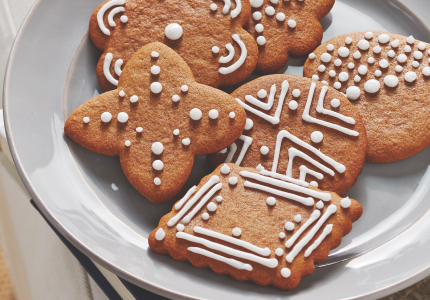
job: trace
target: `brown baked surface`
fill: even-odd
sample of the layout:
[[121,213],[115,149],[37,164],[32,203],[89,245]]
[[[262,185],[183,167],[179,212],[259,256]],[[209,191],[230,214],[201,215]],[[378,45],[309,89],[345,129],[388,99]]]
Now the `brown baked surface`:
[[[344,165],[346,169],[344,173],[339,173],[331,166],[311,152],[286,138],[282,140],[278,166],[276,172],[285,175],[289,161],[289,155],[288,150],[293,147],[307,154],[311,157],[334,171],[334,176],[327,174],[309,162],[299,157],[295,157],[293,161],[293,177],[299,179],[300,166],[305,165],[310,169],[319,172],[325,176],[322,181],[311,175],[306,175],[306,182],[316,181],[320,189],[329,190],[344,195],[355,183],[357,178],[361,173],[365,159],[367,143],[366,131],[359,113],[349,101],[339,92],[329,87],[324,99],[324,108],[352,118],[356,121],[355,125],[349,124],[334,117],[315,112],[321,89],[325,84],[307,78],[290,75],[267,75],[259,78],[242,86],[235,91],[231,95],[252,107],[258,108],[245,100],[245,95],[251,95],[265,103],[268,101],[268,96],[263,99],[257,98],[257,92],[261,89],[265,89],[268,95],[272,85],[276,84],[276,93],[275,100],[271,109],[267,111],[259,110],[273,116],[277,108],[281,90],[281,85],[284,80],[288,80],[289,88],[283,106],[279,124],[275,125],[247,110],[247,117],[253,121],[253,127],[249,130],[244,130],[243,135],[251,137],[253,140],[240,165],[247,167],[256,167],[260,164],[267,170],[271,171],[275,153],[275,148],[278,134],[281,130],[285,130],[310,145],[318,149],[327,156]],[[351,136],[333,129],[317,124],[304,121],[302,117],[306,104],[312,81],[317,84],[310,109],[310,116],[359,132],[359,136]],[[223,154],[219,152],[209,155],[209,161],[214,168],[226,160],[228,152]],[[321,143],[312,143],[311,134],[315,131],[320,131],[324,137]],[[237,150],[231,162],[236,162],[243,145],[242,140],[236,140]],[[337,108],[331,107],[331,100],[335,98],[339,99],[341,105]],[[289,109],[289,103],[293,99],[299,104],[296,110]],[[267,155],[261,154],[260,150],[262,146],[266,146],[270,149]],[[301,91],[300,97],[293,97],[292,93],[296,88]]]
[[[231,96],[217,89],[196,83],[188,66],[178,54],[162,43],[152,43],[145,46],[136,53],[123,70],[119,83],[118,89],[104,93],[89,100],[76,109],[67,119],[64,129],[66,134],[83,147],[100,154],[112,156],[120,156],[121,166],[128,179],[137,190],[154,203],[163,203],[175,196],[184,185],[190,174],[195,156],[208,154],[226,147],[239,137],[245,125],[246,117],[244,110]],[[153,142],[162,142],[164,149],[161,155],[155,155],[151,149]],[[150,91],[151,82],[160,82],[163,88],[161,94],[155,94]],[[202,118],[197,121],[190,119],[190,112],[194,107],[202,111]],[[129,116],[127,123],[120,123],[117,119],[118,112],[126,112]],[[152,167],[153,160],[161,160],[165,167],[159,172]],[[108,123],[101,122],[102,112],[110,112],[113,119]],[[208,112],[215,108],[219,114],[218,119],[209,119]],[[159,75],[151,75],[150,70],[153,65],[159,66],[161,70]],[[139,97],[137,103],[131,103],[129,98],[135,94]],[[158,60],[151,57],[152,50],[159,53]],[[192,141],[188,146],[182,144],[182,140],[188,138]],[[180,96],[180,100],[175,103],[171,97],[176,94]],[[188,85],[188,92],[181,92],[181,85]],[[161,185],[155,185],[154,180],[157,176],[161,181]],[[91,119],[87,124],[82,121],[85,116]],[[180,132],[177,137],[172,132],[178,128]],[[137,126],[144,128],[141,133],[136,131]],[[129,147],[125,146],[126,139],[132,143]],[[119,96],[120,91],[126,92],[124,97]],[[230,112],[236,113],[234,118],[229,117]]]
[[[406,42],[407,37],[379,31],[373,31],[373,39],[366,39],[371,43],[368,51],[358,50],[357,42],[363,39],[365,32],[355,32],[339,36],[328,41],[314,51],[315,59],[306,61],[304,68],[304,76],[311,77],[317,74],[320,79],[328,82],[331,87],[337,81],[340,72],[346,72],[350,75],[348,81],[342,83],[340,91],[346,93],[347,87],[355,85],[361,89],[361,95],[358,100],[351,100],[351,102],[360,112],[366,127],[368,138],[368,147],[366,161],[377,163],[383,163],[392,162],[407,158],[416,154],[427,147],[430,143],[430,102],[429,98],[430,92],[430,78],[423,75],[423,68],[429,66],[429,44],[425,43],[426,49],[422,51],[423,55],[422,59],[415,59],[413,53],[418,50],[418,45],[421,41],[415,40],[413,45]],[[381,87],[378,93],[372,94],[365,92],[364,85],[369,79],[379,80]],[[384,78],[388,75],[396,75],[399,80],[397,87],[387,87],[384,83]],[[354,78],[358,73],[359,65],[365,65],[368,69],[367,75],[362,76],[361,82],[355,83]],[[404,75],[410,71],[416,72],[418,78],[412,83],[404,81]],[[346,58],[338,57],[337,51],[342,46],[349,48],[351,54]],[[332,54],[332,60],[328,63],[321,63],[320,56],[326,52]],[[382,44],[377,41],[380,34],[387,34],[391,37],[388,43]],[[407,59],[406,63],[398,63],[397,56],[406,53]],[[390,65],[385,69],[380,67],[379,63],[382,59],[386,59]],[[373,53],[372,48],[378,45],[383,49],[380,54]],[[317,67],[322,64],[327,67],[326,72],[318,72]],[[342,65],[338,67],[333,66],[336,58],[342,59]],[[389,44],[397,39],[401,42],[396,49]],[[352,55],[355,51],[360,51],[361,59],[354,59]],[[328,43],[334,45],[334,50],[330,52],[326,51]],[[411,66],[414,59],[420,63],[418,69]],[[405,45],[410,45],[412,50],[409,54],[404,51]],[[333,78],[329,76],[329,70],[335,70],[337,75]],[[375,70],[380,70],[383,74],[379,78],[374,75]],[[402,72],[395,72],[396,65],[404,67]],[[346,45],[345,40],[349,36],[352,40],[351,45]],[[355,64],[355,68],[351,70],[346,66],[351,62]],[[368,63],[368,57],[374,57],[375,61],[373,64]],[[392,58],[387,55],[391,49],[396,55]]]
[[[285,66],[290,55],[299,56],[307,54],[320,45],[323,35],[323,30],[319,21],[329,13],[336,0],[288,0],[290,1],[279,0],[277,4],[273,4],[270,0],[264,0],[262,6],[258,8],[253,7],[248,23],[245,28],[256,40],[258,36],[264,36],[266,40],[265,45],[258,45],[259,53],[256,71],[265,74],[275,73]],[[271,5],[275,10],[275,14],[272,17],[265,13],[265,9]],[[253,13],[257,11],[262,13],[262,19],[257,21],[253,18]],[[285,13],[285,21],[278,21],[276,17],[277,13]],[[258,24],[262,24],[265,29],[260,33],[256,32],[255,27]],[[287,23],[290,19],[296,21],[296,28],[290,28]],[[259,0],[251,0],[255,2]]]
[[[331,192],[332,199],[325,204],[321,211],[321,217],[307,228],[293,245],[289,249],[284,246],[285,242],[306,222],[313,211],[318,209],[314,206],[305,206],[294,201],[244,186],[245,177],[238,174],[242,171],[258,173],[254,168],[245,168],[232,164],[227,164],[231,169],[230,174],[225,175],[220,172],[221,165],[211,174],[203,178],[198,186],[197,191],[214,175],[218,175],[223,188],[211,197],[207,203],[214,202],[217,206],[216,212],[209,212],[204,205],[185,227],[184,232],[193,235],[197,236],[249,253],[257,254],[239,246],[194,232],[194,227],[199,226],[232,237],[232,229],[238,227],[243,231],[239,239],[263,248],[268,247],[271,255],[264,258],[278,258],[278,266],[270,268],[254,262],[205,247],[201,244],[188,241],[175,237],[178,231],[176,225],[169,227],[166,223],[179,212],[174,209],[161,219],[158,227],[149,235],[149,245],[152,250],[158,253],[171,255],[175,260],[184,261],[188,260],[195,266],[199,268],[209,267],[218,274],[228,274],[238,281],[251,280],[260,285],[267,285],[271,284],[282,289],[293,289],[299,284],[302,277],[313,273],[315,264],[320,263],[326,260],[330,250],[340,245],[342,237],[349,233],[352,228],[352,222],[356,221],[362,214],[362,206],[356,201],[351,199],[351,206],[345,209],[340,206],[341,197]],[[286,255],[307,234],[323,215],[329,205],[337,205],[337,211],[328,218],[314,236],[298,254],[290,264],[286,260]],[[202,248],[225,257],[232,258],[251,265],[252,271],[237,269],[225,263],[187,250],[189,246]],[[327,224],[333,224],[332,232],[325,237],[322,242],[308,257],[304,256],[305,251],[320,235]],[[163,241],[155,238],[156,232],[161,228],[166,233]],[[284,230],[284,224],[289,221],[295,223],[295,229],[291,231]],[[286,267],[291,270],[291,276],[285,279],[281,274],[281,269]],[[266,204],[267,196],[274,196],[277,201],[273,207]],[[227,182],[232,175],[238,178],[238,183],[233,186]],[[282,256],[276,256],[274,252],[277,248],[281,248],[284,252]],[[297,223],[292,220],[299,213],[302,217],[301,222]],[[203,213],[209,213],[210,217],[206,222],[201,217]],[[219,204],[215,199],[219,194],[224,198]],[[279,232],[284,232],[286,236],[283,240],[279,236]],[[261,183],[255,180],[245,179],[249,181]]]
[[[214,2],[218,7],[214,13],[210,8],[212,1],[195,0],[191,1],[171,0],[162,1],[152,0],[127,0],[123,6],[125,11],[114,16],[115,27],[109,26],[107,19],[110,11],[118,6],[108,9],[104,15],[104,24],[110,31],[110,35],[105,35],[99,27],[97,20],[97,13],[107,1],[101,4],[92,14],[89,25],[89,31],[91,38],[97,47],[104,51],[97,66],[97,78],[102,89],[106,91],[117,88],[105,78],[103,71],[104,58],[107,53],[113,53],[113,62],[119,59],[123,60],[125,65],[135,52],[148,43],[157,42],[163,43],[175,50],[184,59],[191,69],[197,82],[215,87],[229,86],[241,82],[252,73],[256,65],[258,57],[258,47],[253,37],[242,28],[249,18],[251,7],[248,0],[241,0],[241,12],[235,19],[230,16],[231,11],[236,8],[236,1],[231,1],[231,8],[226,15],[222,13],[224,2],[219,0]],[[245,43],[247,51],[247,57],[243,65],[230,74],[224,75],[219,73],[218,68],[229,66],[239,59],[241,51],[237,42],[232,39],[232,34],[238,34],[241,40]],[[183,29],[183,36],[177,40],[169,40],[165,35],[165,27],[172,23],[179,23]],[[224,46],[230,42],[236,50],[232,62],[225,64],[217,62],[221,56],[227,56],[228,52]],[[212,46],[218,46],[221,51],[217,54],[212,53]],[[122,23],[120,19],[121,15],[125,15],[129,18],[127,23]],[[114,71],[114,63],[112,63],[110,69],[111,74],[116,78],[118,78]]]

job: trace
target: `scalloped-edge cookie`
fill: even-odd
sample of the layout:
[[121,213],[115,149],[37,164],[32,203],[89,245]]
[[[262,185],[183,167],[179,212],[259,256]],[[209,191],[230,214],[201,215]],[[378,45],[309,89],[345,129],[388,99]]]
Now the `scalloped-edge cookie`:
[[211,1],[195,0],[191,1],[171,0],[160,1],[154,0],[110,0],[102,3],[92,14],[89,25],[89,32],[92,40],[99,49],[104,51],[97,66],[97,78],[102,89],[106,91],[116,88],[121,70],[134,53],[147,44],[154,42],[162,42],[177,52],[182,57],[192,70],[197,82],[214,87],[230,86],[239,83],[250,75],[255,68],[258,57],[258,48],[256,42],[251,35],[241,27],[249,20],[251,9],[249,0],[239,0]]
[[216,274],[228,274],[238,281],[251,280],[260,285],[273,285],[282,289],[294,289],[300,282],[302,277],[313,273],[315,264],[323,262],[327,259],[330,250],[340,245],[342,237],[351,231],[352,223],[362,215],[362,206],[356,201],[349,198],[342,198],[335,193],[322,191],[313,187],[305,188],[290,182],[262,175],[255,169],[241,167],[231,163],[221,165],[211,174],[203,178],[199,185],[191,188],[185,196],[175,204],[171,212],[161,218],[159,225],[149,236],[149,245],[152,250],[158,253],[171,255],[175,260],[189,261],[198,268],[210,267]]
[[304,75],[322,81],[344,93],[351,102],[360,112],[367,130],[368,138],[368,145],[366,161],[377,163],[393,162],[413,156],[430,145],[430,76],[430,45],[414,38],[380,31],[345,33],[326,42],[309,55],[304,67]]
[[195,156],[204,155],[217,151],[229,145],[241,135],[246,121],[245,111],[231,96],[217,89],[194,82],[192,72],[182,58],[173,50],[161,43],[151,43],[139,50],[126,65],[119,79],[118,88],[90,99],[75,110],[67,119],[64,129],[66,134],[83,147],[100,154],[111,156],[120,156],[121,166],[127,178],[136,189],[153,203],[165,203],[179,192],[187,180],[191,172]]

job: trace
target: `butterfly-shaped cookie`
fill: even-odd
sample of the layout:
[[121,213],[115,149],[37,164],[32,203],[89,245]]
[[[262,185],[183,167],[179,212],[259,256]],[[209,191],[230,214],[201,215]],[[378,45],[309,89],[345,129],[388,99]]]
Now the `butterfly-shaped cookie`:
[[249,21],[245,28],[256,40],[258,45],[259,51],[258,61],[256,71],[265,74],[274,73],[284,67],[288,60],[289,55],[298,56],[307,54],[316,48],[321,42],[323,35],[323,31],[319,20],[329,13],[336,0],[250,0],[252,11]]
[[352,223],[362,215],[362,207],[356,200],[343,198],[332,192],[325,192],[312,187],[306,188],[287,181],[260,174],[256,169],[240,167],[232,163],[221,165],[211,174],[202,179],[199,185],[190,189],[186,195],[175,204],[171,212],[161,218],[159,225],[149,236],[149,246],[154,252],[171,255],[176,260],[188,260],[198,268],[209,267],[218,274],[228,274],[238,280],[251,280],[261,285],[271,284],[282,289],[292,289],[298,285],[302,277],[313,273],[314,265],[326,260],[330,250],[340,245],[342,237],[351,231]]
[[336,37],[328,41],[311,53],[304,67],[304,76],[327,82],[331,86],[344,93],[351,102],[360,112],[366,127],[368,135],[368,147],[366,160],[370,162],[381,163],[397,161],[414,155],[430,145],[430,83],[430,45],[410,37],[379,31],[349,33]]
[[232,95],[245,109],[247,113],[247,120],[243,134],[238,140],[227,148],[209,156],[209,160],[212,166],[217,166],[223,162],[232,162],[245,167],[256,167],[266,173],[281,178],[288,178],[303,186],[311,185],[343,195],[355,184],[357,178],[360,174],[365,160],[367,141],[365,128],[359,113],[344,95],[322,83],[306,78],[290,75],[270,75],[261,77],[238,88]]
[[106,91],[116,88],[121,69],[137,50],[148,43],[159,42],[166,44],[177,52],[182,57],[192,70],[197,82],[215,87],[229,86],[240,82],[249,76],[255,68],[258,57],[258,47],[252,36],[241,27],[249,20],[251,9],[249,0],[219,0],[211,1],[195,0],[191,1],[171,0],[111,0],[103,2],[92,14],[89,26],[90,36],[97,47],[104,51],[97,66],[97,78],[102,89]]
[[125,174],[134,187],[152,202],[162,203],[170,199],[180,191],[190,174],[195,156],[208,154],[226,147],[239,137],[244,127],[246,119],[245,111],[231,96],[219,90],[195,82],[191,70],[179,55],[168,47],[160,43],[151,43],[139,50],[126,65],[119,80],[118,89],[104,93],[91,99],[83,104],[72,113],[67,120],[64,129],[66,134],[83,147],[100,154],[112,156],[120,156],[121,165]]

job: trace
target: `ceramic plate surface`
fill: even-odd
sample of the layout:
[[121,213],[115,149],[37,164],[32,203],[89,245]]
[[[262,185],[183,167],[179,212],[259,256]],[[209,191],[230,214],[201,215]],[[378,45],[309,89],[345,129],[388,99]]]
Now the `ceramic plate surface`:
[[[152,204],[133,188],[123,174],[118,158],[100,156],[82,148],[63,135],[63,125],[68,115],[83,102],[100,93],[95,74],[95,68],[101,53],[92,43],[87,32],[89,18],[94,9],[100,4],[101,0],[39,0],[29,14],[17,37],[11,54],[4,87],[4,106],[7,135],[16,165],[31,195],[54,226],[85,254],[119,276],[153,292],[175,299],[318,299],[373,299],[393,293],[430,275],[430,185],[430,148],[407,160],[383,165],[365,164],[363,173],[347,195],[360,201],[364,209],[364,214],[338,248],[332,251],[328,260],[317,267],[313,275],[303,279],[298,288],[289,292],[270,287],[261,287],[249,282],[238,282],[227,276],[218,275],[207,269],[197,269],[188,263],[174,261],[171,257],[155,254],[148,247],[147,237],[164,214],[170,211],[173,201],[162,205]],[[321,20],[324,30],[324,41],[351,31],[382,30],[405,35],[413,34],[415,38],[430,42],[430,29],[418,14],[430,11],[430,2],[406,3],[395,0],[338,0],[330,14]],[[210,172],[204,157],[197,157],[191,177],[178,198],[192,185],[197,184],[202,176]],[[302,66],[306,58],[295,58],[281,72],[302,76]]]

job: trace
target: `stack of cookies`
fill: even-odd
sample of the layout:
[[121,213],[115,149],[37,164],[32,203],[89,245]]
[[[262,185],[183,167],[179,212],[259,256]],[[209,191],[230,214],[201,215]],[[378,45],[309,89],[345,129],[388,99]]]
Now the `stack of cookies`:
[[[214,171],[189,190],[160,221],[159,225],[148,238],[151,249],[158,253],[171,255],[175,260],[188,261],[198,268],[208,267],[218,274],[228,274],[238,280],[251,280],[260,285],[273,285],[282,289],[294,289],[303,276],[312,274],[315,265],[327,259],[330,250],[338,246],[362,214],[360,203],[346,196],[362,171],[364,162],[385,163],[404,159],[418,153],[430,144],[430,107],[425,96],[430,93],[430,46],[413,38],[375,31],[352,33],[337,37],[320,46],[323,33],[319,20],[331,11],[335,0],[229,0],[209,2],[200,0],[110,0],[101,4],[90,18],[89,33],[96,46],[104,51],[94,72],[104,93],[85,102],[68,117],[64,128],[67,135],[83,147],[100,154],[119,157],[123,171],[134,187],[150,201],[162,204],[178,195],[190,176],[195,156],[207,155],[207,161]],[[310,55],[304,66],[304,77],[276,74],[287,63],[289,56]],[[254,72],[265,75],[247,83],[242,83]],[[240,85],[231,95],[218,88]]]

